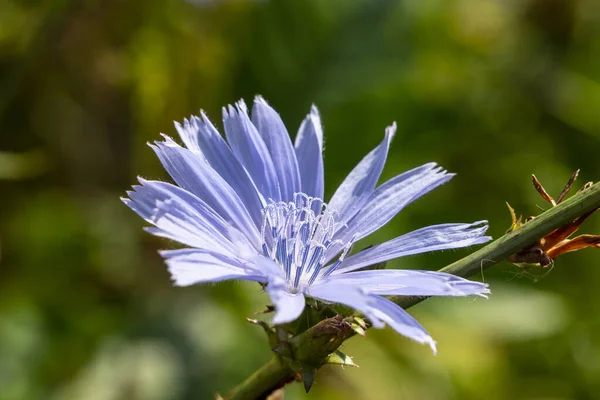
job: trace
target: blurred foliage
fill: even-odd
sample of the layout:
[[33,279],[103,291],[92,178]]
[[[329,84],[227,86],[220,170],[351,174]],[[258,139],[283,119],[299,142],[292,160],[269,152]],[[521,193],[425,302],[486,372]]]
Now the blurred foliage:
[[[292,135],[313,102],[319,106],[325,127],[327,191],[329,195],[361,157],[381,139],[385,125],[397,120],[399,128],[383,178],[432,160],[459,174],[453,181],[408,208],[383,229],[364,241],[364,247],[431,223],[489,220],[493,237],[501,236],[511,223],[504,202],[509,201],[520,214],[536,215],[540,201],[529,180],[534,172],[555,195],[573,170],[582,168],[581,182],[600,179],[600,3],[596,0],[464,0],[345,1],[69,0],[0,0],[0,8],[0,274],[0,399],[205,399],[227,391],[270,357],[261,329],[243,321],[269,302],[256,285],[236,282],[174,289],[156,249],[172,245],[142,232],[143,222],[117,200],[138,176],[168,179],[145,142],[158,139],[160,131],[174,136],[172,122],[203,109],[218,123],[222,105],[260,93],[280,112]],[[439,356],[387,329],[352,339],[343,348],[361,368],[324,368],[317,377],[311,398],[504,399],[530,398],[583,399],[600,397],[600,253],[589,250],[561,257],[552,271],[523,272],[507,263],[484,273],[494,292],[490,299],[433,299],[412,310],[438,342]],[[468,253],[464,250],[418,256],[390,262],[390,267],[437,269]],[[594,216],[583,227],[588,233],[600,233],[600,219]],[[300,384],[286,389],[286,399],[304,398]]]

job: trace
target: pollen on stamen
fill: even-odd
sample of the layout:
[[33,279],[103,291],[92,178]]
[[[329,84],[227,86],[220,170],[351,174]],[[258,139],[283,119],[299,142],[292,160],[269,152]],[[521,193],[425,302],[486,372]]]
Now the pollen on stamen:
[[[275,261],[283,271],[292,291],[298,291],[301,286],[307,286],[311,284],[320,276],[325,276],[331,273],[341,262],[350,249],[353,240],[348,243],[343,243],[339,240],[334,239],[335,233],[344,225],[336,221],[336,211],[329,210],[326,204],[321,199],[310,197],[303,193],[296,193],[292,202],[270,202],[263,210],[263,220],[261,230],[263,255]],[[333,246],[338,246],[343,249],[340,258],[327,268],[323,268],[326,261],[327,250]]]

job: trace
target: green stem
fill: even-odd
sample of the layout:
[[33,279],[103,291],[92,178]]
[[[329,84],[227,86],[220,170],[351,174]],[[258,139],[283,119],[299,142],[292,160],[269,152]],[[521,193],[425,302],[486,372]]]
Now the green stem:
[[[464,277],[470,276],[501,262],[510,256],[527,247],[554,230],[572,221],[576,218],[590,211],[600,207],[600,182],[580,192],[556,206],[551,208],[519,228],[503,236],[471,254],[445,267],[441,271]],[[226,398],[231,399],[254,399],[264,396],[281,387],[286,383],[294,380],[295,374],[288,363],[279,363],[275,361],[270,361],[233,390]],[[404,308],[408,308],[426,299],[422,297],[403,297],[397,296],[390,299]],[[308,330],[295,338],[296,342],[310,344],[314,339],[311,335],[312,330]],[[321,355],[317,350],[315,356],[323,359],[332,352],[325,345]],[[349,331],[341,341],[345,340],[354,335],[354,331]]]
[[576,218],[590,211],[600,207],[600,183],[596,183],[589,188],[580,192],[556,206],[551,208],[514,231],[503,236],[468,256],[440,270],[444,272],[464,277],[470,276],[478,272],[504,260],[510,256],[525,248],[554,230],[572,221]]
[[229,399],[265,399],[274,391],[291,381],[295,380],[295,375],[288,362],[280,362],[278,357],[273,357],[270,361],[265,364],[229,393],[226,398]]

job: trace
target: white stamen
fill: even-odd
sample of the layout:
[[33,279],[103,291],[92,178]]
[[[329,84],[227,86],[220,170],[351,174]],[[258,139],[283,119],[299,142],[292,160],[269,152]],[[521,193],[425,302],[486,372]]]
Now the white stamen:
[[[354,238],[350,242],[346,243],[333,239],[336,232],[345,225],[336,221],[336,213],[328,209],[327,204],[320,199],[310,197],[303,193],[296,193],[292,202],[287,203],[270,201],[264,209],[261,230],[263,255],[275,261],[282,269],[290,286],[290,291],[297,292],[303,287],[310,285],[321,276],[327,276],[339,266],[351,248]],[[326,255],[336,247],[343,249],[339,259],[329,266],[325,272],[324,267]]]

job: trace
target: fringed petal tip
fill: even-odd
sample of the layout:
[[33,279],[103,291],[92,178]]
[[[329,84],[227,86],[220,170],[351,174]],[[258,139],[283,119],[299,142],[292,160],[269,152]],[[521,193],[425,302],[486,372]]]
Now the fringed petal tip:
[[444,178],[440,181],[440,185],[442,185],[448,182],[457,175],[455,174],[457,173],[453,173],[446,171],[448,170],[441,169],[437,174]]
[[481,221],[476,221],[470,224],[471,227],[476,228],[485,228],[487,231],[488,225],[488,221],[486,220],[479,220]]
[[248,112],[248,108],[244,100],[242,99],[241,99],[235,103],[235,105],[239,112],[243,112],[247,114]]
[[456,280],[450,281],[446,284],[449,289],[449,295],[458,297],[462,297],[474,295],[488,299],[488,294],[492,294],[487,283],[477,282],[468,280],[463,278],[455,277]]
[[179,146],[175,140],[171,137],[166,134],[162,133],[160,133],[160,136],[165,140],[161,141],[155,141],[156,144],[161,145],[175,146]]
[[[139,183],[143,186],[148,184],[149,182],[153,182],[151,181],[146,179],[140,176],[138,176],[137,179]],[[133,188],[136,192],[139,188],[141,187],[138,185],[134,185]]]
[[387,138],[388,136],[388,140],[391,141],[394,137],[396,133],[397,129],[397,125],[395,121],[390,126],[386,127],[385,132]]
[[142,228],[142,230],[148,233],[153,235],[159,233],[160,231],[157,227],[153,226],[146,226]]
[[146,142],[147,145],[156,153],[160,152],[162,148],[169,147],[181,147],[177,142],[168,136],[164,134],[161,133],[161,136],[165,139],[164,141],[156,140],[152,142]]
[[234,118],[238,116],[239,115],[243,114],[247,115],[247,108],[243,100],[241,100],[237,102],[236,103],[227,105],[226,107],[222,107],[223,119],[224,120],[230,118]]
[[480,220],[470,224],[469,229],[473,232],[475,232],[481,236],[475,240],[474,239],[473,245],[485,243],[494,239],[490,236],[483,236],[489,228],[488,221],[486,220]]
[[[433,338],[424,332],[419,336],[407,335],[403,332],[397,332],[404,336],[406,336],[412,340],[422,344],[428,345],[431,349],[434,355],[438,354],[437,353],[436,341],[433,340]],[[386,323],[380,320],[376,319],[371,319],[371,324],[374,328],[378,329],[382,329],[386,327]],[[389,326],[393,329],[393,326]]]
[[437,349],[436,342],[430,337],[428,337],[423,343],[424,344],[428,344],[432,351],[434,356],[437,355]]
[[[490,236],[482,236],[476,240],[473,244],[473,245],[486,243],[494,239]],[[487,231],[487,226],[486,229]]]
[[478,293],[475,293],[476,296],[481,297],[487,299],[488,299],[488,295],[491,294],[491,290],[489,289],[487,284],[485,284],[486,288],[482,290]]
[[457,288],[453,288],[454,292],[452,295],[456,297],[476,296],[488,299],[488,295],[492,293],[491,292],[489,288],[487,288],[487,284],[481,284],[486,286],[485,287],[485,288],[468,291],[458,290],[455,289]]
[[168,257],[163,256],[164,251],[160,250],[157,252],[165,258],[165,262],[167,265],[167,269],[169,273],[171,282],[172,282],[172,286],[179,287],[184,287],[193,285],[196,282],[188,276],[177,271],[177,263],[173,263]]
[[262,95],[256,95],[254,98],[254,103],[256,104],[260,104],[271,107],[269,105]]
[[170,275],[171,273],[171,278],[172,286],[177,287],[185,287],[193,285],[193,283],[189,283],[184,281],[180,279],[178,279],[178,277],[174,275],[172,271],[169,269]]
[[310,110],[310,116],[313,117],[319,118],[319,122],[320,120],[320,115],[317,106],[314,104],[312,104]]
[[194,249],[160,249],[156,251],[159,255],[165,259],[173,258],[174,257],[179,256],[182,252],[187,250],[191,253],[193,253]]

